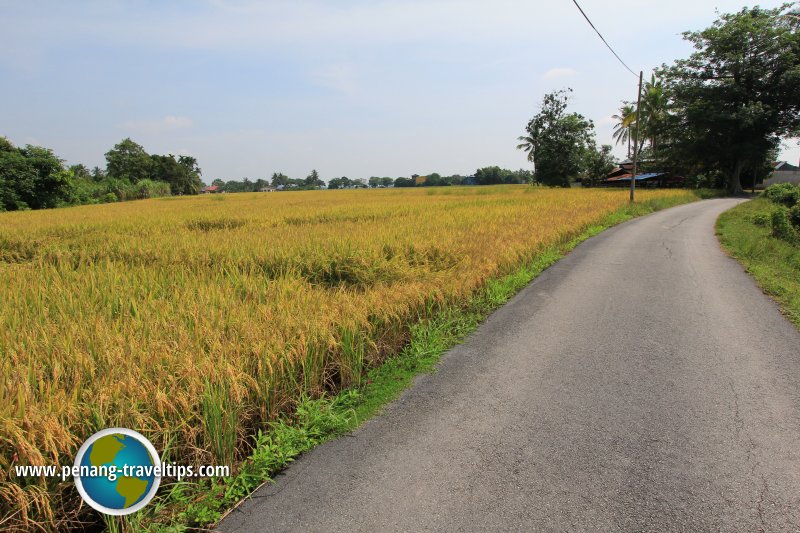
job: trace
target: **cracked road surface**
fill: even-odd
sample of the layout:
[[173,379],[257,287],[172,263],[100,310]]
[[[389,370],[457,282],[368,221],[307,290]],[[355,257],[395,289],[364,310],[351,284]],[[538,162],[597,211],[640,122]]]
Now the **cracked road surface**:
[[296,462],[270,486],[263,487],[219,525],[220,531],[547,530],[669,530],[784,531],[800,529],[800,335],[738,265],[721,251],[714,234],[715,219],[739,200],[717,199],[677,207],[623,224],[585,242],[492,315],[466,342],[445,354],[435,374],[420,376],[410,390],[350,436],[322,445]]

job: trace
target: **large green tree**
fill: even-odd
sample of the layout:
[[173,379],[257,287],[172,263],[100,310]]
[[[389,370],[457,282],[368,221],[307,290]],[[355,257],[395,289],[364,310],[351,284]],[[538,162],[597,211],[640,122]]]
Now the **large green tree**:
[[285,186],[289,184],[289,180],[288,176],[287,176],[282,173],[276,173],[278,172],[272,174],[271,181],[271,186],[274,187]]
[[324,187],[325,183],[319,176],[318,172],[314,168],[304,181],[304,186],[309,187]]
[[68,198],[71,185],[70,181],[71,175],[64,167],[61,160],[49,148],[28,145],[19,151],[24,155],[33,171],[33,190],[28,194],[22,194],[22,199],[32,208],[36,209],[56,207]]
[[342,189],[351,187],[355,185],[355,180],[352,180],[347,177],[342,177],[340,178],[335,178],[331,179],[328,183],[328,189]]
[[578,113],[567,111],[570,89],[553,92],[545,95],[539,112],[529,122],[526,128],[527,134],[519,139],[525,141],[517,147],[529,151],[528,159],[534,162],[536,181],[546,185],[568,187],[571,179],[578,177],[583,169],[586,152],[594,142],[594,127],[592,122]]
[[584,159],[584,173],[582,182],[584,187],[590,187],[598,185],[615,167],[615,161],[612,152],[612,145],[603,145],[599,147],[593,145],[585,152]]
[[125,138],[105,154],[107,165],[106,173],[108,177],[116,179],[124,179],[134,183],[144,179],[151,179],[153,161],[150,156],[143,147],[129,138]]
[[692,43],[696,50],[688,59],[679,60],[661,71],[669,101],[669,112],[660,128],[671,169],[700,173],[718,172],[725,175],[730,192],[741,192],[741,178],[744,170],[763,168],[766,160],[784,138],[797,136],[800,131],[800,34],[797,30],[797,20],[790,12],[791,4],[774,9],[745,8],[735,13],[722,15],[712,26],[701,31],[684,33],[684,38]]
[[29,145],[23,148],[17,148],[5,138],[0,138],[0,210],[38,209],[55,207],[69,201],[72,187],[72,172],[64,168],[62,161],[50,149]]
[[150,155],[151,162],[150,167],[150,179],[157,181],[163,181],[169,184],[171,193],[175,195],[188,194],[197,194],[203,185],[200,177],[201,171],[195,158],[190,156],[158,155]]
[[20,190],[33,190],[33,184],[34,178],[33,173],[24,156],[11,142],[0,136],[0,211],[24,209],[29,207],[20,197]]

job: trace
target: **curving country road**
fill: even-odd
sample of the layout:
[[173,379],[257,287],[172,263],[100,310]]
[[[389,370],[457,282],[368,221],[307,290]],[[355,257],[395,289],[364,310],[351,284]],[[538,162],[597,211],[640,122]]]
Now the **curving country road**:
[[272,485],[263,488],[220,523],[220,531],[549,530],[672,530],[783,531],[800,529],[800,335],[738,265],[722,253],[714,234],[715,219],[739,200],[717,199],[681,206],[623,224],[583,243],[490,317],[466,342],[445,354],[435,374],[421,376],[401,398],[349,436],[322,445],[296,462]]

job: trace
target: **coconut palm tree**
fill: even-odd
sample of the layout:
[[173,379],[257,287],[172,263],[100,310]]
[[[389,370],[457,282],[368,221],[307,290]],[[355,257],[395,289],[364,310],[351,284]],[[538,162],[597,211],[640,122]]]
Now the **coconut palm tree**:
[[652,74],[650,81],[646,83],[643,90],[641,106],[642,121],[640,131],[641,139],[639,145],[639,151],[643,148],[645,141],[649,142],[651,148],[655,156],[658,148],[658,137],[659,131],[667,115],[667,101],[662,81]]
[[627,143],[628,158],[631,158],[631,153],[633,133],[632,125],[634,125],[636,119],[635,114],[635,109],[633,105],[625,102],[620,109],[618,114],[611,116],[617,122],[614,128],[613,138],[617,144],[622,144]]
[[634,146],[639,154],[647,142],[654,153],[658,146],[658,134],[667,114],[667,100],[664,90],[662,81],[653,75],[649,81],[645,83],[641,97],[641,121],[637,130],[638,114],[634,105],[626,102],[612,118],[616,120],[613,137],[617,144],[628,143],[628,156],[630,159]]
[[534,162],[534,158],[535,148],[534,149],[535,142],[533,138],[530,135],[526,136],[521,136],[517,139],[522,142],[516,146],[517,149],[523,150],[527,152],[527,160],[532,163]]

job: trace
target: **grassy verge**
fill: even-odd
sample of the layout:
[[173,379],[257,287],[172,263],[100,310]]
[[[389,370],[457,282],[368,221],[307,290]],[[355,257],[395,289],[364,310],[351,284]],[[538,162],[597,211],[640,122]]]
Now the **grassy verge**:
[[776,206],[767,199],[759,198],[750,202],[744,203],[722,214],[717,222],[717,233],[724,248],[744,266],[762,289],[779,303],[784,314],[800,329],[800,247],[773,236],[768,221]]
[[417,374],[431,371],[443,353],[460,342],[470,333],[494,310],[501,306],[542,272],[582,242],[606,229],[635,217],[691,201],[717,195],[708,191],[698,191],[693,195],[647,201],[629,205],[609,215],[570,239],[541,251],[534,260],[508,275],[490,282],[464,306],[446,309],[412,327],[410,341],[398,355],[389,359],[379,367],[369,370],[360,387],[344,390],[335,395],[318,398],[303,398],[294,414],[273,423],[254,437],[254,452],[241,466],[234,477],[196,482],[163,483],[160,497],[139,513],[121,518],[107,517],[106,526],[113,531],[170,531],[199,530],[222,519],[225,512],[293,461],[296,457],[321,443],[353,430],[407,388]]

